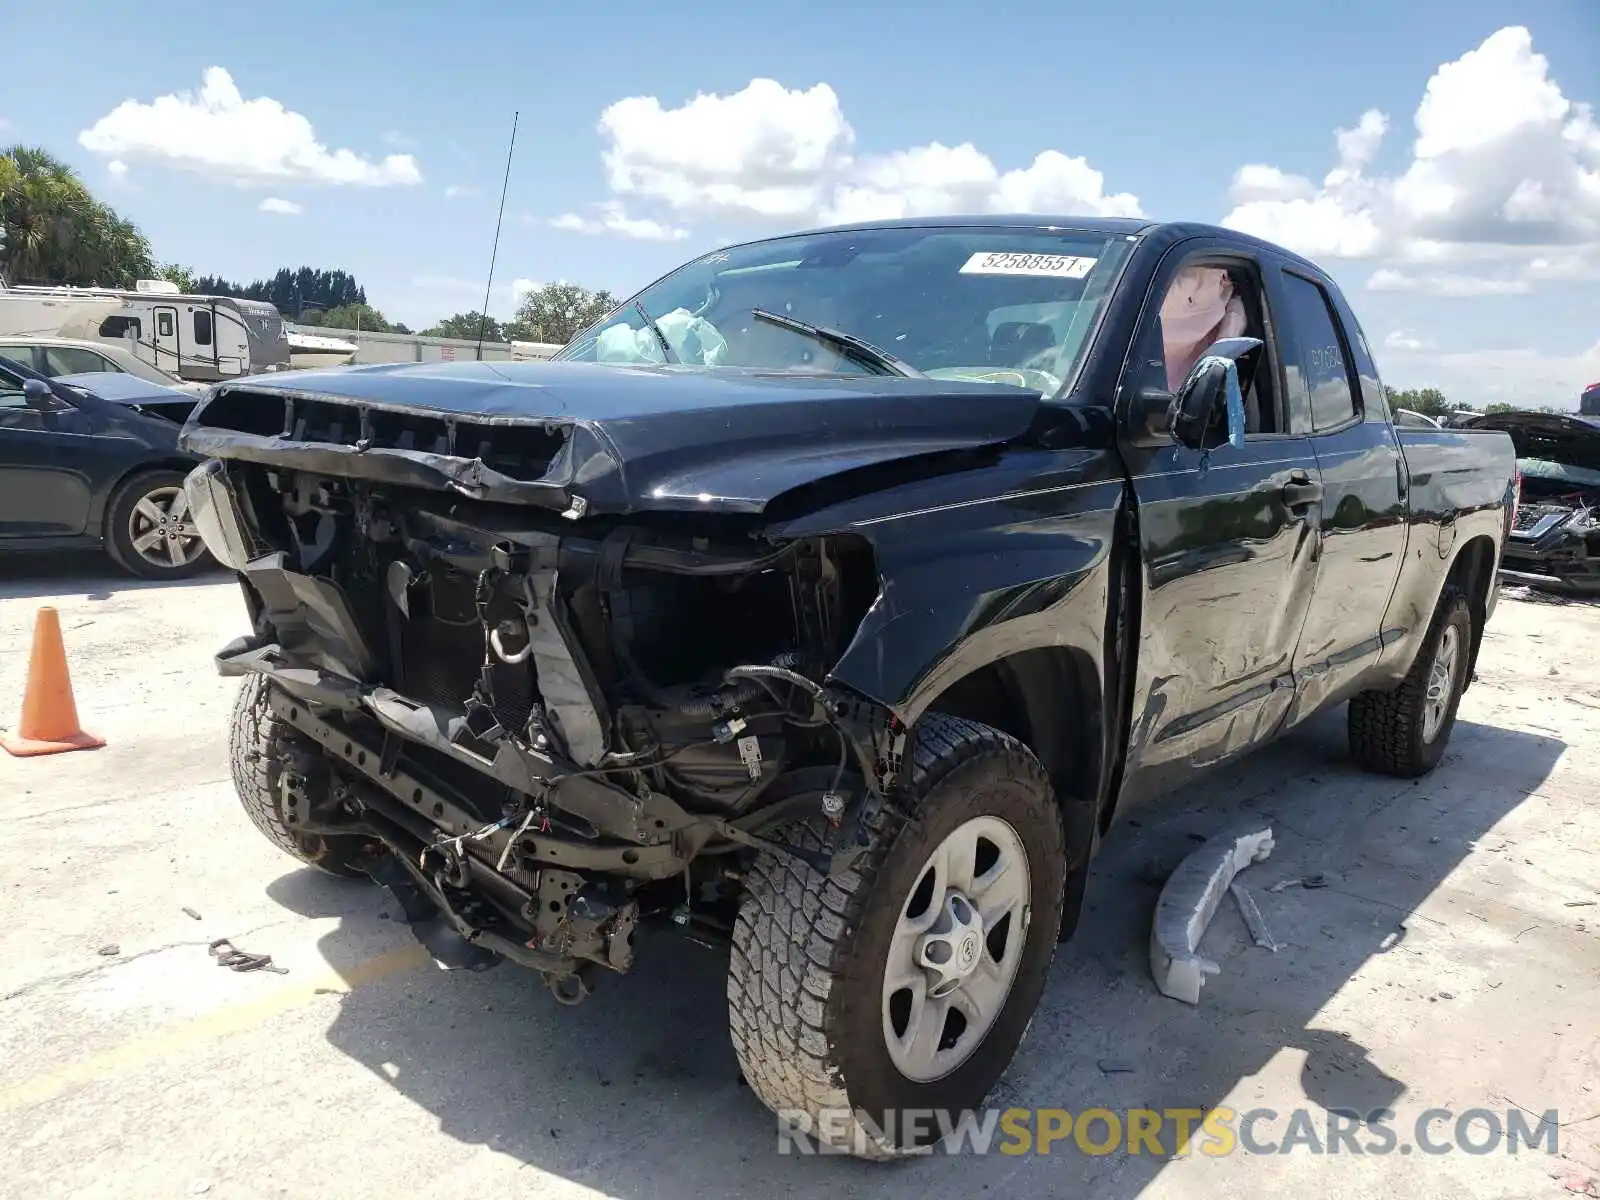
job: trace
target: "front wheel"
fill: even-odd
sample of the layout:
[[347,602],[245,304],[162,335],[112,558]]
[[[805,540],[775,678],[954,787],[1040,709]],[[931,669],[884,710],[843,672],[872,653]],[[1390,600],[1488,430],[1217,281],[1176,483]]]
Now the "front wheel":
[[269,684],[263,676],[253,673],[246,677],[234,704],[229,737],[231,772],[238,797],[250,820],[264,836],[283,851],[316,870],[342,878],[368,879],[363,865],[373,848],[370,842],[359,837],[328,837],[300,832],[293,827],[299,822],[283,784],[282,740],[293,736],[293,729],[273,715],[269,703]]
[[1403,778],[1416,778],[1431,772],[1441,760],[1453,730],[1471,665],[1474,621],[1466,593],[1454,585],[1445,585],[1427,635],[1407,676],[1395,690],[1361,692],[1350,700],[1348,715],[1349,741],[1354,758],[1364,769]]
[[[728,987],[732,1041],[745,1079],[763,1102],[803,1133],[866,1158],[887,1158],[930,1145],[984,1098],[1009,1065],[1033,1017],[1057,943],[1066,874],[1065,837],[1059,805],[1041,764],[1021,743],[985,725],[932,713],[919,724],[907,795],[913,821],[885,814],[859,867],[830,878],[792,860],[765,855],[751,872],[735,929]],[[824,826],[814,821],[788,833],[789,840],[820,848]]]

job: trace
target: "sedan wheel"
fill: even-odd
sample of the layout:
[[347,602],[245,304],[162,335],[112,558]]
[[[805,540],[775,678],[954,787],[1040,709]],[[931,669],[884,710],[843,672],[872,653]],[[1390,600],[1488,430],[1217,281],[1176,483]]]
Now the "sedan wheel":
[[113,558],[125,571],[149,579],[174,579],[192,575],[212,562],[190,511],[181,473],[165,469],[147,472],[125,481],[112,496],[105,519],[105,545]]
[[129,516],[128,536],[133,549],[156,569],[181,569],[205,553],[204,543],[189,516],[187,496],[182,487],[163,486],[151,489],[136,502]]

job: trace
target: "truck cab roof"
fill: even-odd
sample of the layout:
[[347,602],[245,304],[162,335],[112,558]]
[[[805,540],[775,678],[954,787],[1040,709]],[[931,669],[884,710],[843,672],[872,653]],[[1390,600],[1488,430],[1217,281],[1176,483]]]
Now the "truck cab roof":
[[1154,240],[1168,244],[1204,237],[1234,242],[1242,249],[1274,255],[1321,277],[1327,274],[1316,263],[1279,245],[1240,231],[1204,222],[1155,220],[1150,218],[1044,214],[1010,213],[895,218],[818,227],[786,236],[803,236],[816,233],[903,228],[1004,228],[1071,231],[1109,237],[1122,236],[1143,241]]

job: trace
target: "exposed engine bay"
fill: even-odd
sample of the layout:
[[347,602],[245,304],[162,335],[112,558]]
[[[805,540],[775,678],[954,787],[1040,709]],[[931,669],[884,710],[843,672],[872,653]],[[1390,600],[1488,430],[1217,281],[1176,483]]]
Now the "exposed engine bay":
[[1589,417],[1513,410],[1480,417],[1471,422],[1476,427],[1500,429],[1510,434],[1515,445],[1521,486],[1520,501],[1503,550],[1503,568],[1508,577],[1529,583],[1588,591],[1600,590],[1600,423]]
[[[223,544],[243,582],[254,631],[218,656],[225,674],[261,674],[280,736],[270,754],[282,812],[298,838],[365,840],[367,872],[393,889],[416,927],[441,918],[446,936],[429,942],[437,958],[475,966],[502,956],[542,971],[559,1000],[581,1001],[599,969],[627,970],[637,923],[663,917],[692,934],[715,939],[730,927],[744,868],[759,850],[795,855],[822,872],[842,870],[865,843],[865,824],[891,788],[905,731],[883,707],[823,682],[878,593],[868,545],[842,536],[772,544],[735,522],[683,534],[669,518],[565,520],[537,509],[255,464],[212,461],[191,476],[188,493],[209,544]],[[822,851],[785,844],[785,826],[821,815],[832,834]],[[705,529],[727,530],[715,544]]]
[[1513,531],[1526,537],[1538,538],[1556,528],[1578,527],[1588,529],[1594,526],[1596,510],[1600,508],[1600,471],[1586,471],[1538,459],[1521,459],[1518,464],[1522,477],[1522,496]]
[[1518,460],[1522,476],[1522,497],[1505,551],[1509,566],[1548,576],[1563,583],[1600,587],[1600,471],[1588,471],[1542,460]]

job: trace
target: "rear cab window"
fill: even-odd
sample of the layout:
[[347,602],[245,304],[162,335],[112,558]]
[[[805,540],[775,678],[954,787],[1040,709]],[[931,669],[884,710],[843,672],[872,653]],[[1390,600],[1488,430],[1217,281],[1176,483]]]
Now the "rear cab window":
[[1323,433],[1341,429],[1361,419],[1363,410],[1342,328],[1329,295],[1321,284],[1286,269],[1280,274],[1284,299],[1283,326],[1286,334],[1285,377],[1293,431]]

